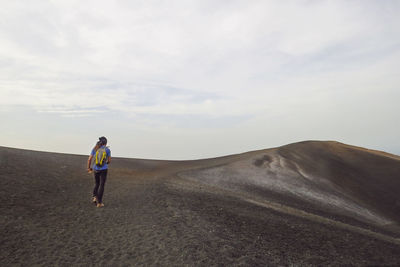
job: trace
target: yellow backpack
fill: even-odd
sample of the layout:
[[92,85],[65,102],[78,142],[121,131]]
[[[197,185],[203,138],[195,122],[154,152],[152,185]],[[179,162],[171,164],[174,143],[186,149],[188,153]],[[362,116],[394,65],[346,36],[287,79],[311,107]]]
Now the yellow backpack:
[[106,162],[107,155],[105,147],[104,147],[97,149],[95,156],[95,162],[96,166],[100,167],[104,166],[104,165]]

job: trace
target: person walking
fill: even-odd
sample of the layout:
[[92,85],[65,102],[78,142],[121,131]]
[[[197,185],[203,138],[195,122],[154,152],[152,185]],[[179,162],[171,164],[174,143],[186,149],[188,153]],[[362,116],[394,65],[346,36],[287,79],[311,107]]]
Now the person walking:
[[[106,137],[102,136],[96,144],[92,150],[88,159],[87,166],[89,174],[94,171],[95,185],[93,190],[92,201],[99,208],[104,207],[103,198],[104,189],[108,171],[108,165],[111,161],[111,153],[110,149],[105,145],[107,145],[107,141]],[[91,167],[93,158],[94,158],[93,168]]]

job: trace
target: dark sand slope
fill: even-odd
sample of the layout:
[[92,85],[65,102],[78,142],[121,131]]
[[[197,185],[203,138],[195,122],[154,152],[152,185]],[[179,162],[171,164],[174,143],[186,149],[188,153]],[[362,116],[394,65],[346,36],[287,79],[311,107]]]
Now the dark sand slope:
[[234,160],[224,165],[198,170],[192,170],[178,174],[182,177],[189,178],[235,192],[246,193],[250,197],[267,200],[274,200],[280,203],[302,209],[331,213],[332,216],[357,220],[383,226],[388,226],[400,221],[400,157],[375,151],[371,151],[334,142],[302,142],[274,149],[248,153],[242,159]]
[[400,264],[400,171],[400,158],[393,155],[332,142],[304,142],[273,149],[252,152],[220,158],[195,161],[157,161],[113,158],[104,198],[106,208],[98,209],[89,203],[93,182],[92,176],[85,173],[86,156],[37,152],[0,147],[0,221],[1,225],[0,260],[1,266],[38,264],[43,265],[178,265],[314,265],[341,265],[345,264],[366,265]]

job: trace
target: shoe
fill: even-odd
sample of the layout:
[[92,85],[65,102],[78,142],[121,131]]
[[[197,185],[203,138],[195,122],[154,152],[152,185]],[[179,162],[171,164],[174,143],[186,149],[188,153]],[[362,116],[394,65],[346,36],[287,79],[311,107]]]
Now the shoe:
[[104,207],[104,204],[102,203],[98,203],[97,206],[97,208]]
[[97,197],[95,196],[92,197],[92,202],[95,203],[97,202]]

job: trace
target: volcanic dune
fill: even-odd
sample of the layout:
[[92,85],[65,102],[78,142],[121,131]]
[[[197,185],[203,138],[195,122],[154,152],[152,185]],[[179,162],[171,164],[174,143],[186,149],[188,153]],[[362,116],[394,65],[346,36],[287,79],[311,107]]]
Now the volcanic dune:
[[112,158],[104,198],[105,208],[96,208],[90,201],[94,181],[93,176],[85,172],[87,156],[40,152],[0,147],[0,221],[1,225],[0,262],[2,266],[19,265],[48,265],[77,266],[98,265],[106,266],[153,265],[193,265],[197,266],[222,265],[400,265],[400,156],[334,142],[308,141],[274,148],[218,158],[190,161],[170,161]]

